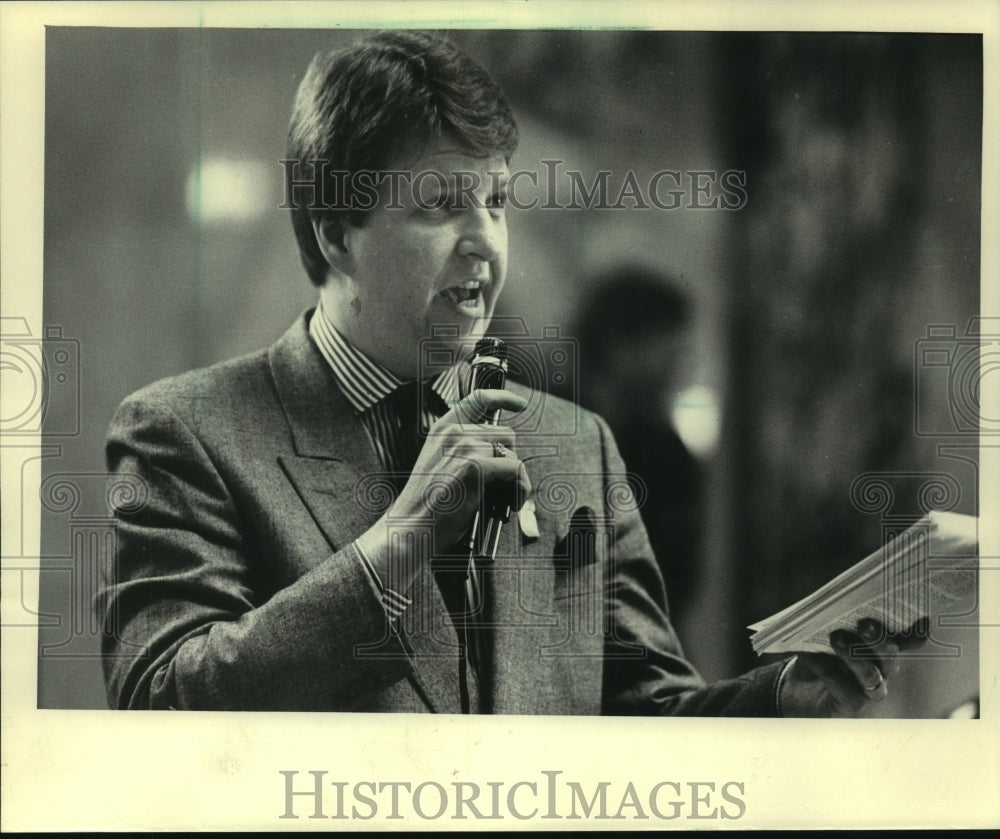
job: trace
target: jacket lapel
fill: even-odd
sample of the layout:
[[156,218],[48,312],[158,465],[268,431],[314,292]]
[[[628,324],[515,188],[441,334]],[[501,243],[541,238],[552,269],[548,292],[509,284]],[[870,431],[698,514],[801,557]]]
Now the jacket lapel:
[[[311,311],[304,314],[269,351],[269,361],[279,401],[284,409],[296,454],[280,458],[281,466],[334,551],[341,550],[375,522],[395,497],[366,432],[337,385],[333,373],[308,336],[307,326]],[[414,680],[433,711],[449,713],[461,712],[458,684],[457,633],[430,570],[425,568],[414,587],[414,602],[410,609],[421,608],[425,621],[407,622],[425,630],[406,634],[414,659]]]
[[[490,661],[483,689],[484,712],[498,714],[520,713],[557,714],[593,714],[600,710],[604,612],[601,564],[588,544],[590,527],[575,524],[584,508],[554,511],[539,502],[531,536],[514,515],[503,530],[497,558],[483,573],[484,605],[482,620],[488,632]],[[519,453],[535,489],[546,494],[545,477],[573,479],[581,497],[597,498],[597,488],[585,488],[585,477],[567,469],[564,474],[554,470],[567,467],[565,456],[557,468],[554,462],[560,455],[558,446],[518,444]]]

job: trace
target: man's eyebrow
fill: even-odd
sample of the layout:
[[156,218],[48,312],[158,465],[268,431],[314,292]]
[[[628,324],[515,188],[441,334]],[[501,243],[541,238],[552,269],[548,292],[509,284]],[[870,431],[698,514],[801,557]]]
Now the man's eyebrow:
[[448,155],[465,155],[469,153],[468,150],[458,147],[453,148],[447,148],[432,152],[427,155],[429,157]]
[[510,176],[508,172],[500,171],[493,171],[487,172],[485,177],[479,178],[478,174],[469,170],[455,170],[444,174],[443,180],[434,179],[436,183],[450,190],[456,187],[460,187],[465,185],[463,177],[470,174],[476,176],[473,186],[486,185],[501,188],[508,186]]

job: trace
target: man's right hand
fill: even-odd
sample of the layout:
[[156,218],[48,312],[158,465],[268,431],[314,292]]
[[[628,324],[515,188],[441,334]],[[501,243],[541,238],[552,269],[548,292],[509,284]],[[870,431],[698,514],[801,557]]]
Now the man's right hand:
[[[432,426],[409,479],[400,494],[375,525],[358,538],[356,543],[372,564],[381,578],[399,591],[407,589],[420,569],[416,563],[394,560],[390,569],[389,542],[389,522],[393,519],[417,519],[435,523],[435,540],[439,545],[458,546],[467,539],[476,513],[480,511],[487,496],[490,503],[518,510],[528,496],[531,488],[526,469],[515,453],[515,436],[513,430],[503,425],[483,425],[478,419],[497,409],[520,413],[527,405],[524,399],[506,390],[475,390],[455,405]],[[447,505],[435,505],[435,484],[443,483],[449,496]],[[504,457],[497,457],[495,443],[507,449]]]

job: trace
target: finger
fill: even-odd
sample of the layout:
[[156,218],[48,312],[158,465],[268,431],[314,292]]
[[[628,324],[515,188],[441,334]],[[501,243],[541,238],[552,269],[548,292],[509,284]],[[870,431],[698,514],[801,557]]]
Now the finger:
[[506,390],[491,390],[478,389],[471,392],[455,406],[454,410],[460,422],[478,424],[483,422],[483,418],[491,415],[498,410],[505,410],[516,413],[522,411],[528,405],[527,400]]
[[872,646],[888,641],[895,643],[899,649],[911,649],[919,646],[927,640],[929,627],[929,617],[922,617],[912,624],[909,628],[899,632],[890,633],[884,625],[873,619],[867,618],[860,621],[857,626],[858,633],[865,642]]
[[918,648],[926,642],[929,637],[929,617],[922,617],[905,630],[892,636],[893,640],[898,644],[900,650],[906,650]]
[[[501,457],[505,456],[515,448],[516,440],[515,432],[511,428],[501,425],[478,425],[464,432],[468,437],[472,437],[486,444],[488,448],[488,454],[492,456]],[[501,445],[500,453],[497,452],[496,443]]]
[[[867,648],[854,651],[856,657],[869,658],[875,660],[883,675],[888,678],[896,673],[899,665],[897,657],[904,642],[912,647],[920,644],[923,640],[910,638],[910,632],[904,633],[890,634],[884,625],[872,619],[864,619],[858,622],[858,633],[867,644]],[[915,627],[922,622],[918,621]]]
[[525,465],[512,454],[508,454],[505,458],[492,458],[482,462],[485,498],[486,503],[501,506],[509,506],[513,509],[520,509],[524,501],[530,494],[531,485]]
[[460,479],[472,493],[481,499],[481,504],[488,510],[496,507],[502,510],[507,507],[519,510],[530,493],[531,486],[525,466],[507,446],[501,443],[502,456],[498,454],[495,444],[506,437],[502,434],[490,441],[464,437],[449,450],[449,457],[454,461],[463,462],[460,468]]
[[801,663],[815,678],[822,680],[829,697],[829,703],[834,710],[838,709],[849,715],[855,715],[864,706],[867,696],[858,684],[853,674],[841,659],[827,654],[815,653],[799,653],[797,664]]
[[494,443],[502,444],[504,452],[515,449],[516,436],[514,430],[507,426],[470,423],[463,423],[455,414],[449,413],[440,418],[428,433],[428,439],[433,438],[445,455],[460,454],[467,457],[480,456],[498,456],[494,447]]
[[441,468],[454,476],[465,489],[465,493],[472,499],[481,499],[483,504],[510,504],[518,509],[531,492],[531,486],[526,467],[509,448],[503,456],[497,456],[492,442],[463,437],[444,448],[444,458],[441,462]]
[[871,644],[875,644],[882,641],[888,637],[887,629],[879,622],[873,619],[867,618],[859,621],[857,627],[857,632],[866,643]]
[[446,457],[477,461],[488,461],[494,459],[516,458],[514,451],[515,442],[514,433],[501,428],[494,434],[491,426],[488,432],[483,426],[483,433],[460,432],[447,438],[442,445],[442,451]]
[[895,676],[899,670],[899,658],[898,656],[900,649],[898,645],[895,641],[888,641],[874,651],[878,656],[880,661],[880,665],[884,678],[888,680]]
[[886,640],[876,645],[868,645],[857,643],[855,638],[855,643],[850,644],[850,657],[856,661],[868,661],[875,665],[879,670],[884,678],[888,679],[898,671],[899,663],[898,659],[899,645],[893,640]]
[[887,687],[880,658],[854,634],[844,631],[836,631],[831,634],[831,643],[838,658],[847,668],[864,694],[866,698],[877,701],[885,698],[887,694]]

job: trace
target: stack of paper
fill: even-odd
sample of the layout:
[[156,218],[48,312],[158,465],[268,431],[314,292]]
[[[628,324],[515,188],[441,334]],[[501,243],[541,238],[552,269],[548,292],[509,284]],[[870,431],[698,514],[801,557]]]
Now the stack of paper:
[[865,618],[877,620],[892,634],[908,631],[918,620],[949,613],[950,605],[969,596],[977,586],[978,558],[978,517],[948,512],[933,511],[870,555],[805,598],[776,614],[749,627],[754,650],[758,653],[832,652],[828,635],[837,628],[856,631],[858,622]]

